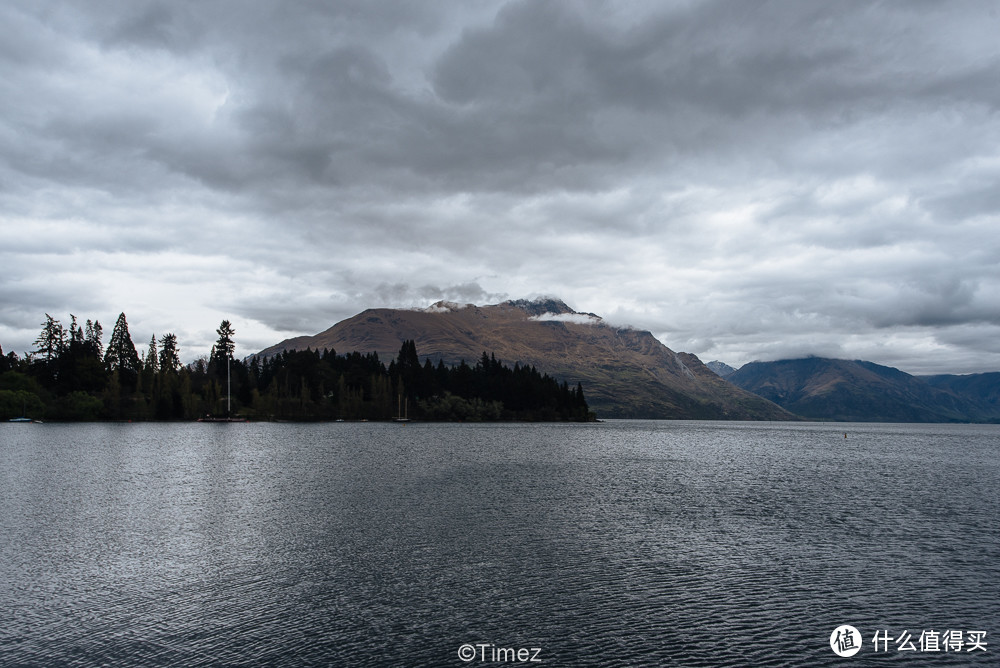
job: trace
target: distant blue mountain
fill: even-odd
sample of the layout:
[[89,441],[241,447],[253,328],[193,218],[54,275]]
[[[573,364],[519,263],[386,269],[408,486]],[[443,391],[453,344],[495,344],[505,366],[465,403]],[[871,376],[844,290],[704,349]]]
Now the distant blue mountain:
[[918,376],[918,378],[926,382],[933,387],[951,392],[978,402],[991,413],[995,416],[1000,416],[1000,371],[974,374],[960,375],[944,375]]
[[916,377],[896,369],[869,362],[810,357],[799,359],[749,363],[726,377],[727,381],[767,399],[800,416],[816,420],[872,422],[1000,422],[1000,373],[951,376]]

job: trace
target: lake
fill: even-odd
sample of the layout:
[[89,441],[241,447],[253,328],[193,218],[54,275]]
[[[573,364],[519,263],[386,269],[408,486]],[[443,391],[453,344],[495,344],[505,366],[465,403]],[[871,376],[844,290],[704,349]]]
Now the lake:
[[[0,666],[183,665],[474,666],[488,664],[569,666],[906,665],[997,665],[1000,651],[1000,426],[612,421],[596,424],[0,424]],[[863,645],[852,659],[839,658],[831,648],[831,634],[843,623],[858,628]]]

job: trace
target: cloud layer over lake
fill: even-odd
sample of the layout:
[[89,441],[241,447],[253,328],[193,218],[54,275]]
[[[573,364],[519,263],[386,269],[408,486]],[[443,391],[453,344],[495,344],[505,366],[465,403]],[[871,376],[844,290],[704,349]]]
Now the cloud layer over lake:
[[29,350],[45,316],[99,318],[108,329],[125,310],[137,345],[168,331],[176,332],[185,359],[207,353],[221,318],[233,320],[241,355],[295,334],[313,334],[369,306],[425,307],[439,300],[486,303],[545,294],[618,324],[647,328],[671,348],[733,364],[810,354],[872,360],[914,373],[1000,371],[1000,12],[995,3],[743,2],[263,2],[33,2],[6,2],[0,9],[6,36],[0,46],[0,344],[5,352]]

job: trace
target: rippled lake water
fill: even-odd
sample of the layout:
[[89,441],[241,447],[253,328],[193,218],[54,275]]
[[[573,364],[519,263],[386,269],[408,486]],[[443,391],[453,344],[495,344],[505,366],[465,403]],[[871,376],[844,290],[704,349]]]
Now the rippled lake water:
[[[997,665],[1000,651],[1000,426],[725,423],[617,421],[590,425],[332,424],[172,424],[0,425],[0,665],[218,665],[457,666],[533,657],[551,666],[740,665]],[[905,652],[893,641],[907,630],[915,642],[923,630],[985,631],[986,652]],[[865,643],[857,656],[841,660],[830,648],[830,633],[841,623],[858,627]],[[894,639],[877,654],[870,637],[881,629]]]

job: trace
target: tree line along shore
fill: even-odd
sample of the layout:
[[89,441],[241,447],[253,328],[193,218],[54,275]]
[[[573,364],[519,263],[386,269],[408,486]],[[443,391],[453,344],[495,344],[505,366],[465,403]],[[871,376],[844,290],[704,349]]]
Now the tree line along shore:
[[106,347],[103,343],[103,328],[97,320],[80,325],[74,315],[68,328],[47,314],[33,351],[23,357],[0,350],[0,419],[29,418],[62,421],[170,421],[236,417],[253,420],[378,420],[407,419],[445,421],[591,421],[596,419],[584,396],[582,384],[571,387],[528,365],[504,365],[485,352],[473,365],[420,362],[414,341],[404,341],[396,358],[386,364],[374,353],[303,350],[286,351],[267,358],[253,357],[241,361],[233,356],[235,331],[228,320],[222,320],[210,356],[187,365],[181,363],[176,335],[152,336],[144,356],[134,347],[124,312],[118,318]]

